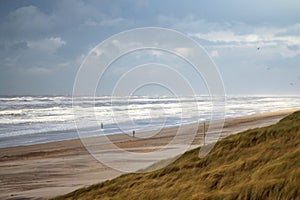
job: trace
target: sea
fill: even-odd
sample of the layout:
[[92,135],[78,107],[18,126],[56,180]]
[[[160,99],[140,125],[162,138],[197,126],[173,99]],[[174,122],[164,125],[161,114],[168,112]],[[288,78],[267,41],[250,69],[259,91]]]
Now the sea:
[[[142,131],[153,130],[208,120],[210,120],[214,114],[214,105],[210,96],[177,97],[163,96],[151,96],[111,97],[107,96],[95,97],[48,96],[26,96],[20,97],[14,96],[6,97],[0,97],[0,148],[19,146],[74,139],[82,137],[94,137],[94,136],[125,133],[130,134],[132,130],[137,132]],[[300,96],[250,95],[232,95],[226,97],[224,104],[224,114],[217,116],[228,118],[294,108],[300,108]]]

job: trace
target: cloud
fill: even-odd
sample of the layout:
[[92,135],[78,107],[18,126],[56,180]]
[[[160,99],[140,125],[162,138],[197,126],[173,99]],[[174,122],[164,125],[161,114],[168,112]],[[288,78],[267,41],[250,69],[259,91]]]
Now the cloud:
[[14,43],[10,46],[4,51],[0,52],[0,56],[6,58],[2,60],[1,65],[1,69],[11,71],[15,71],[21,74],[23,73],[29,75],[29,74],[34,75],[45,75],[50,74],[50,72],[64,69],[70,65],[71,61],[68,60],[61,57],[61,55],[56,53],[61,47],[67,44],[62,38],[58,37],[51,37],[37,40],[32,40],[24,42],[18,42]]
[[93,50],[92,48],[92,53],[97,57],[101,56],[104,52],[101,48],[94,48]]
[[11,48],[10,46],[11,50],[15,51],[28,49],[28,47],[27,42],[17,42],[13,44],[12,44]]
[[229,25],[227,24],[223,24],[212,22],[208,22],[205,20],[201,18],[199,18],[192,14],[190,14],[182,18],[170,17],[171,16],[159,15],[156,19],[158,24],[162,26],[167,26],[173,29],[187,33],[191,32],[195,32],[200,30],[204,31],[211,30],[220,30],[225,28]]
[[206,33],[199,32],[197,33],[189,33],[188,35],[192,37],[200,40],[204,40],[210,42],[209,46],[215,48],[244,48],[246,49],[250,47],[261,47],[264,49],[273,49],[269,53],[277,54],[278,53],[283,57],[293,57],[300,54],[300,49],[299,51],[300,43],[300,36],[298,35],[290,34],[290,30],[294,31],[294,27],[299,25],[297,24],[289,27],[281,28],[268,28],[252,27],[252,30],[249,30],[248,33],[240,33],[234,29],[230,30],[210,31]]
[[157,57],[159,57],[163,55],[163,52],[160,50],[151,50],[149,51],[150,55]]
[[57,52],[55,51],[61,47],[61,46],[66,45],[66,41],[63,40],[59,37],[50,37],[45,39],[34,41],[28,41],[27,44],[29,48],[37,51],[41,51],[51,53]]
[[233,49],[235,48],[248,50],[252,48],[262,47],[268,53],[274,55],[280,55],[283,57],[294,57],[300,54],[300,24],[298,23],[286,25],[279,25],[273,24],[272,26],[267,24],[252,24],[239,21],[220,21],[216,22],[208,21],[193,14],[190,14],[182,18],[179,18],[161,15],[157,17],[157,22],[163,26],[168,26],[181,32],[185,33],[189,36],[195,39],[202,45],[210,50],[223,49]]
[[0,40],[11,40],[14,42],[17,40],[26,40],[39,39],[55,35],[60,35],[61,33],[70,32],[70,30],[75,30],[74,33],[83,25],[105,27],[112,27],[125,24],[125,22],[129,22],[129,20],[117,15],[115,16],[107,9],[110,5],[106,2],[100,1],[91,1],[87,2],[82,0],[76,1],[63,0],[58,2],[53,2],[51,5],[51,9],[32,5],[21,7],[10,11],[7,16],[4,16],[0,21]]
[[120,24],[126,21],[124,18],[123,18],[117,17],[119,18],[102,19],[104,20],[98,21],[90,19],[87,19],[84,23],[85,25],[90,26],[101,26],[112,27]]
[[219,43],[217,42],[224,43],[234,43],[248,45],[256,45],[260,43],[264,45],[275,45],[281,43],[282,43],[286,45],[300,45],[300,36],[277,36],[276,34],[260,33],[260,34],[253,32],[255,33],[245,34],[238,34],[231,31],[214,31],[206,33],[201,33],[189,34],[190,36],[195,37],[200,39],[204,39],[212,42]]
[[189,48],[175,48],[174,51],[181,55],[185,57],[189,55],[190,55],[191,51],[191,49]]
[[[171,1],[114,1],[80,0],[76,1],[63,0],[50,2],[36,1],[33,6],[28,3],[13,2],[8,6],[0,7],[2,15],[0,22],[0,39],[1,79],[8,77],[5,72],[13,74],[15,72],[27,74],[44,74],[54,81],[50,83],[58,83],[57,75],[61,75],[61,81],[69,78],[70,83],[85,55],[97,44],[112,35],[130,28],[149,26],[158,26],[177,30],[193,38],[206,49],[212,58],[217,58],[216,63],[221,69],[226,69],[225,74],[238,74],[248,68],[250,73],[253,67],[257,67],[257,71],[268,66],[275,65],[283,69],[291,66],[288,61],[293,60],[293,66],[298,66],[300,55],[300,17],[296,1],[287,1],[273,2],[269,0],[261,2],[252,3],[239,2],[231,0],[217,3],[213,1],[204,2],[200,1],[195,1],[180,3]],[[135,47],[141,45],[119,40],[112,42],[107,49],[98,49],[94,51],[95,56],[104,55],[111,50],[118,51],[126,48]],[[158,51],[149,51],[144,60],[150,58],[167,60],[167,53]],[[194,53],[184,48],[179,48],[175,51],[184,56]],[[235,87],[239,87],[239,80],[229,79]],[[9,76],[10,80],[15,80],[14,76]],[[258,52],[257,46],[261,47]],[[257,78],[255,74],[252,78]],[[179,47],[188,47],[183,45]]]
[[1,37],[2,38],[8,39],[23,38],[21,39],[32,38],[39,34],[46,34],[50,32],[54,25],[54,22],[52,17],[43,13],[36,7],[31,5],[31,6],[22,7],[15,10],[9,13],[8,15],[0,25]]
[[49,74],[53,71],[47,68],[39,67],[32,67],[27,69],[26,68],[26,73],[33,75],[42,75]]
[[233,42],[240,43],[240,42],[247,43],[252,43],[257,42],[261,40],[258,35],[254,34],[238,35],[231,31],[211,31],[213,32],[204,33],[200,33],[190,34],[190,36],[195,37],[200,39],[204,39],[213,42],[220,42],[229,43]]

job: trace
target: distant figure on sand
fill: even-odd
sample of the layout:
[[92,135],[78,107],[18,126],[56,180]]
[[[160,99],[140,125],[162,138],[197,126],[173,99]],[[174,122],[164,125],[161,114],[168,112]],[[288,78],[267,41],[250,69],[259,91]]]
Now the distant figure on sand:
[[132,133],[133,137],[135,137],[135,130],[133,130]]
[[101,123],[101,129],[103,129],[104,125],[103,127],[103,123]]

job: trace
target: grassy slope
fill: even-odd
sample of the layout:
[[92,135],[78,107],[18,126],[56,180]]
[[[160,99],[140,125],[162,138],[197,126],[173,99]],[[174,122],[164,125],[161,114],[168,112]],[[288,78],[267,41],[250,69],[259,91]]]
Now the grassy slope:
[[80,189],[66,195],[55,198],[58,199],[273,199],[300,199],[300,112],[297,112],[285,118],[275,125],[263,128],[249,130],[226,138],[217,143],[212,151],[203,159],[198,158],[199,148],[186,153],[175,162],[167,167],[163,169],[148,173],[142,174],[126,174],[112,180]]

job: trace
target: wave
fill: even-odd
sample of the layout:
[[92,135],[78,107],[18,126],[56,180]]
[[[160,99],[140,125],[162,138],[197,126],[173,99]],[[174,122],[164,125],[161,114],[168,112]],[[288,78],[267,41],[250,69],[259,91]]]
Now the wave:
[[[158,125],[171,126],[206,120],[210,119],[213,107],[209,96],[183,97],[178,98],[166,96],[160,97],[137,96],[125,97],[111,97],[107,96],[97,97],[88,97],[52,96],[41,96],[37,97],[29,96],[23,97],[0,97],[0,138],[5,138],[35,134],[39,137],[52,138],[48,135],[53,131],[60,134],[59,139],[65,136],[70,139],[70,134],[65,134],[65,130],[76,130],[76,125],[83,129],[91,129],[100,123],[104,123],[106,127],[111,127],[106,134],[113,134],[128,130],[137,129],[144,130],[155,129]],[[300,100],[299,96],[244,95],[226,96],[225,117],[232,117],[279,110],[300,107]],[[3,145],[0,140],[0,147]]]

